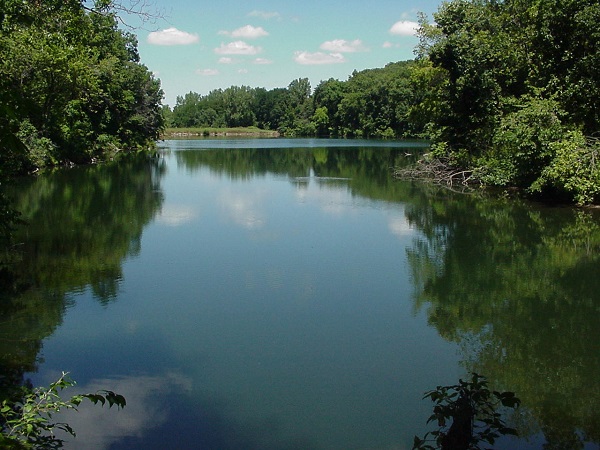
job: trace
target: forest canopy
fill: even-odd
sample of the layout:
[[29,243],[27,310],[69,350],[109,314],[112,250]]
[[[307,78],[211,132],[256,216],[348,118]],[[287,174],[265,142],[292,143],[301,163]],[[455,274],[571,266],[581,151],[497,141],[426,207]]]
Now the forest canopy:
[[165,108],[168,125],[175,127],[219,127],[254,126],[277,131],[286,136],[326,136],[396,138],[421,136],[419,124],[411,121],[409,116],[410,106],[415,94],[411,81],[412,68],[416,65],[414,61],[403,61],[388,64],[384,67],[353,72],[346,82],[333,79],[322,81],[313,90],[308,78],[301,78],[291,81],[287,87],[269,90],[244,86],[213,90],[204,96],[194,92],[179,96],[173,109]]
[[430,122],[435,148],[434,155],[447,158],[457,166],[472,170],[476,178],[487,185],[518,187],[527,191],[575,201],[580,204],[596,202],[600,199],[600,169],[597,164],[600,147],[598,139],[600,128],[600,4],[595,0],[456,0],[442,3],[431,25],[422,17],[417,58],[423,63],[421,78],[428,87],[428,102],[419,106]]
[[163,124],[159,106],[163,95],[159,82],[140,61],[135,35],[118,29],[118,20],[112,2],[101,0],[92,4],[78,0],[0,0],[0,138],[1,145],[0,166],[3,172],[25,171],[51,165],[89,162],[118,152],[142,148],[157,138]]

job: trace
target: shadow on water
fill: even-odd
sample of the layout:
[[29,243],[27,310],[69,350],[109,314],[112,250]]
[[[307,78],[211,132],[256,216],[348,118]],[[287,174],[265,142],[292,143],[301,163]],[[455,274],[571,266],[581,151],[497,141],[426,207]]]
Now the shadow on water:
[[445,339],[459,343],[463,349],[464,365],[469,371],[486,374],[494,387],[515,391],[530,414],[529,419],[518,415],[513,418],[522,436],[542,434],[546,441],[545,448],[568,449],[582,448],[585,442],[600,444],[600,327],[600,219],[598,212],[563,208],[550,209],[516,201],[486,200],[471,196],[461,196],[429,187],[411,200],[406,209],[407,218],[422,234],[406,252],[412,268],[415,291],[415,309],[426,309],[429,321]]
[[72,294],[89,288],[98,302],[106,306],[117,297],[121,276],[122,261],[138,254],[141,234],[144,227],[160,209],[162,201],[160,180],[165,169],[162,160],[143,157],[132,157],[115,164],[61,170],[22,180],[10,187],[9,195],[14,198],[15,206],[25,223],[15,234],[20,256],[12,268],[17,278],[11,289],[3,289],[0,298],[1,323],[0,332],[0,384],[6,391],[23,382],[23,373],[35,371],[42,340],[52,334],[61,325],[66,309],[72,305]]

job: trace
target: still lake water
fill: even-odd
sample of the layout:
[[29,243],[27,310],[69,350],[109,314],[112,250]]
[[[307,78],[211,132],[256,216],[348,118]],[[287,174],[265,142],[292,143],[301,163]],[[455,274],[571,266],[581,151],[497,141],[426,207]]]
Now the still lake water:
[[79,383],[72,393],[110,388],[128,398],[125,410],[90,407],[64,417],[78,433],[66,449],[411,449],[414,434],[424,435],[432,404],[422,394],[438,385],[453,384],[473,371],[486,375],[494,389],[515,391],[524,405],[510,420],[527,439],[501,441],[496,448],[540,449],[545,439],[555,448],[599,448],[600,427],[600,218],[595,211],[560,208],[454,193],[446,189],[392,179],[390,168],[407,164],[424,146],[418,143],[304,139],[210,139],[160,142],[161,157],[59,171],[21,182],[14,193],[29,226],[20,232],[25,256],[18,268],[27,289],[18,297],[4,302],[0,327],[0,361],[7,374],[29,377],[35,385],[49,383],[65,370]]

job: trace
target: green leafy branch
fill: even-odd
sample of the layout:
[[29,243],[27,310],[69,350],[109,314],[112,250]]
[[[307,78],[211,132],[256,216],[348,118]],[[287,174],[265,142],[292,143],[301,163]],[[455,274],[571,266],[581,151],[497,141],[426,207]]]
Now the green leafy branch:
[[22,398],[17,401],[9,400],[4,400],[0,408],[0,424],[1,428],[0,443],[3,447],[19,449],[36,448],[50,449],[62,447],[63,441],[54,435],[55,430],[61,430],[75,437],[76,433],[66,422],[53,422],[53,414],[65,410],[76,410],[85,398],[95,404],[99,403],[103,406],[108,402],[109,408],[115,405],[119,408],[123,408],[127,403],[123,396],[112,391],[102,390],[92,393],[75,395],[65,401],[59,395],[62,390],[76,385],[75,381],[69,378],[67,373],[63,372],[59,379],[46,387],[40,387],[33,389],[24,388]]
[[492,445],[499,437],[507,435],[517,435],[517,430],[507,427],[498,410],[501,406],[511,408],[516,408],[520,405],[520,401],[513,392],[507,392],[489,391],[486,378],[473,372],[470,382],[460,379],[458,385],[446,386],[439,386],[434,390],[427,392],[423,398],[430,398],[434,403],[433,413],[426,423],[437,422],[438,430],[427,432],[423,439],[415,436],[412,450],[433,450],[437,449],[448,450],[477,450],[488,447],[480,447],[486,443]]

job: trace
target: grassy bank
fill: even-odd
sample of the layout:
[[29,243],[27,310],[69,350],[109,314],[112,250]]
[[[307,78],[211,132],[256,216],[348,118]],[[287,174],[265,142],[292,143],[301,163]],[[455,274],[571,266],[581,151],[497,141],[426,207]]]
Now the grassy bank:
[[199,128],[166,128],[160,137],[164,138],[207,137],[223,137],[227,136],[256,137],[278,137],[280,134],[276,131],[260,129],[256,127],[217,128],[207,127],[201,127]]

